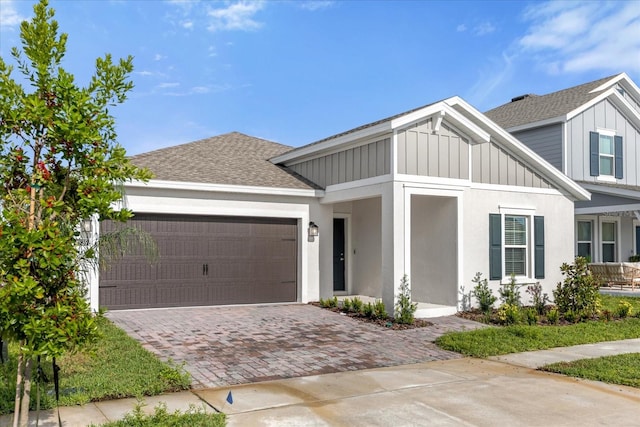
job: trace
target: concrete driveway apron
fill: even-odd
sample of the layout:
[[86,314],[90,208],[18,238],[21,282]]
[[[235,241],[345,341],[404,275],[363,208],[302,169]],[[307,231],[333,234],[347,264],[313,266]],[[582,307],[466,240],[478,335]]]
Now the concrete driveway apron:
[[289,305],[276,305],[221,307],[201,307],[116,311],[107,313],[107,317],[163,360],[171,359],[178,364],[185,363],[185,369],[192,375],[192,387],[206,388],[328,373],[340,372],[458,358],[458,354],[440,349],[432,342],[442,333],[452,330],[474,329],[482,325],[455,316],[431,319],[433,326],[404,330],[391,330],[309,305],[293,304]]

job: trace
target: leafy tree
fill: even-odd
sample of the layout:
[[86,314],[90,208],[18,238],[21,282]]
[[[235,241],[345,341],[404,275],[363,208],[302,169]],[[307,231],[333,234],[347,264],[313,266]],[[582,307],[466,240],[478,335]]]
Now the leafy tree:
[[67,34],[58,34],[58,26],[47,0],[41,0],[34,8],[34,18],[22,23],[20,29],[22,49],[13,48],[11,54],[23,79],[21,84],[12,78],[13,68],[0,57],[0,193],[2,206],[0,224],[0,328],[3,338],[19,343],[19,351],[14,425],[27,425],[33,361],[37,357],[51,359],[91,342],[96,334],[95,321],[85,297],[86,292],[82,272],[83,259],[95,258],[95,251],[84,250],[80,242],[81,223],[93,217],[124,221],[133,215],[129,210],[117,208],[117,202],[122,199],[121,184],[129,180],[148,180],[151,173],[132,165],[126,157],[125,149],[116,143],[115,121],[108,108],[124,102],[133,85],[129,78],[133,68],[131,57],[114,62],[109,54],[97,59],[95,73],[86,87],[77,86],[74,76],[61,67],[66,50]]

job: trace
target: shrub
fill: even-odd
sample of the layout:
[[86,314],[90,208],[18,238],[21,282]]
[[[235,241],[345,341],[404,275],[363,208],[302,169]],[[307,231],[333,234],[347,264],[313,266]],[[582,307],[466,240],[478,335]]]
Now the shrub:
[[515,275],[512,274],[509,283],[502,286],[499,291],[500,298],[503,304],[512,305],[518,307],[521,305],[521,298],[519,288],[521,286],[516,283]]
[[625,318],[631,315],[632,313],[632,306],[630,302],[622,300],[624,301],[620,301],[618,306],[616,310],[616,314],[621,318]]
[[578,318],[579,318],[578,313],[577,313],[573,310],[570,309],[565,312],[564,312],[563,316],[566,321],[570,323],[575,323]]
[[324,308],[325,306],[326,308],[326,303],[324,299],[322,298],[320,298],[318,304],[319,302],[320,307]]
[[602,319],[603,317],[605,321],[609,321],[612,320],[613,316],[613,314],[610,310],[604,309],[606,310],[602,310],[601,313]]
[[547,319],[549,323],[555,325],[558,323],[559,319],[559,313],[558,309],[555,307],[551,309],[550,309],[548,313],[547,314]]
[[574,315],[580,314],[580,317],[591,317],[597,313],[600,302],[600,296],[597,283],[593,276],[589,273],[587,259],[578,256],[573,264],[564,263],[560,268],[564,277],[564,281],[559,283],[553,293],[555,303],[559,311],[566,319],[566,313],[572,311]]
[[354,297],[351,302],[352,306],[352,310],[357,313],[361,313],[363,310],[363,302],[358,297]]
[[417,303],[412,303],[411,298],[411,291],[410,289],[407,275],[405,274],[401,280],[398,298],[395,307],[395,316],[397,323],[406,324],[412,324],[414,321],[414,315],[417,309]]
[[640,254],[636,254],[629,257],[629,262],[640,262]]
[[472,282],[475,283],[472,293],[476,299],[480,307],[481,312],[485,314],[489,314],[492,309],[493,305],[496,301],[497,297],[493,295],[493,291],[489,288],[487,279],[481,279],[482,272],[477,272]]
[[544,314],[546,305],[550,301],[547,293],[542,293],[542,287],[539,282],[533,285],[529,285],[526,290],[526,291],[531,297],[533,307],[536,311],[538,315]]
[[334,308],[338,306],[338,300],[336,296],[333,296],[335,297],[326,300],[327,306],[327,307],[332,308]]
[[365,304],[364,304],[362,308],[362,313],[365,317],[372,318],[373,316],[374,309],[372,304],[369,302]]
[[375,319],[386,319],[388,316],[385,306],[382,300],[378,298],[373,305],[373,310],[372,315],[371,317]]
[[498,318],[501,323],[507,325],[511,325],[519,323],[520,319],[520,309],[518,305],[510,304],[506,303],[499,306],[497,314]]
[[349,298],[345,298],[342,302],[342,309],[347,312],[350,312],[352,309],[352,303],[350,299]]
[[538,322],[538,314],[537,310],[533,307],[530,307],[525,310],[525,314],[526,320],[528,325],[536,325]]

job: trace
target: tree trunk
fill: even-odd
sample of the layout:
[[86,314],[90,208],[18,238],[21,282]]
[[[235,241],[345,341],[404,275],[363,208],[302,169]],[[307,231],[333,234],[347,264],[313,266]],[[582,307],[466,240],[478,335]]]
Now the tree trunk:
[[19,352],[18,356],[17,371],[16,386],[15,401],[13,421],[13,427],[18,427],[18,424],[20,416],[20,406],[22,394],[22,382],[24,363],[24,358],[21,350]]
[[20,412],[20,427],[28,427],[29,419],[29,410],[30,400],[31,384],[33,361],[33,359],[27,359],[25,366],[24,380],[23,393]]

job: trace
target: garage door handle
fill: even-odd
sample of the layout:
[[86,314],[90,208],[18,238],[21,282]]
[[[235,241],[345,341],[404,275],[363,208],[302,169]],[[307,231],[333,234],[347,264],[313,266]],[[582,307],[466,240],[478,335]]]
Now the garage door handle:
[[296,283],[296,281],[294,280],[290,281],[282,281],[281,283],[285,284],[290,283]]
[[208,264],[203,264],[203,275],[208,275]]

